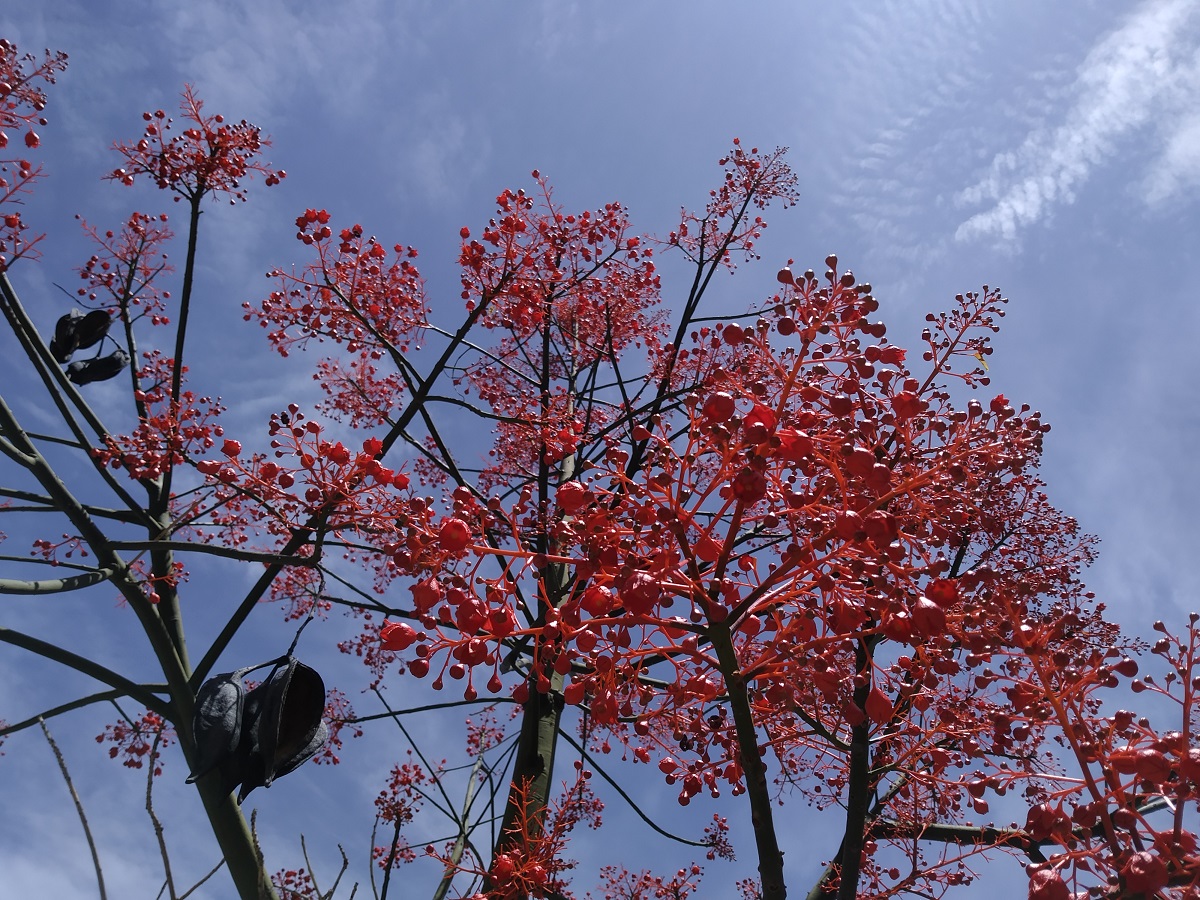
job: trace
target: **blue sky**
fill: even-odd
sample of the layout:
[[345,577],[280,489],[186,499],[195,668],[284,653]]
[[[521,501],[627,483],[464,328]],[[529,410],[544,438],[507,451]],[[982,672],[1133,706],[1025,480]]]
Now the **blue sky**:
[[[241,2],[53,2],[0,10],[0,34],[28,50],[65,49],[71,66],[51,91],[41,157],[50,176],[30,205],[28,218],[48,234],[42,262],[17,266],[13,282],[45,328],[70,305],[58,288],[88,255],[73,215],[107,226],[138,210],[175,212],[148,188],[122,189],[98,179],[117,164],[110,143],[139,135],[143,109],[174,109],[183,82],[193,82],[211,111],[256,122],[275,139],[268,158],[289,172],[280,188],[251,187],[251,202],[236,209],[209,207],[202,235],[200,289],[207,303],[193,347],[194,381],[224,395],[233,422],[257,423],[289,401],[316,398],[308,375],[266,357],[259,329],[241,325],[240,303],[262,296],[265,269],[299,259],[292,221],[305,207],[323,207],[389,242],[417,245],[434,305],[459,303],[454,263],[458,228],[486,220],[499,189],[526,185],[533,167],[550,177],[566,207],[584,208],[620,199],[643,231],[667,231],[683,206],[701,206],[731,137],[764,147],[789,145],[802,192],[797,208],[770,213],[759,266],[746,266],[721,288],[731,304],[771,293],[775,268],[789,258],[814,267],[831,251],[875,287],[893,342],[913,345],[926,311],[943,309],[956,292],[998,284],[1012,301],[990,365],[994,389],[1041,410],[1051,425],[1044,470],[1054,501],[1102,538],[1101,557],[1087,580],[1120,622],[1141,633],[1158,617],[1182,625],[1200,586],[1193,562],[1200,484],[1194,458],[1200,431],[1194,384],[1200,325],[1200,252],[1200,8],[1188,0],[1014,2],[690,3]],[[89,894],[90,865],[65,791],[40,736],[30,730],[6,743],[0,765],[0,795],[22,814],[0,820],[0,872],[15,897]],[[254,797],[268,856],[295,866],[303,830],[320,872],[329,872],[340,840],[361,869],[372,801],[387,765],[386,738],[375,732],[340,770],[309,769]],[[111,893],[152,897],[159,882],[137,780],[102,757],[87,715],[54,723],[102,843]],[[64,628],[103,659],[125,662],[107,595],[2,604],[2,621],[44,636]],[[90,686],[0,649],[4,717],[14,720]],[[612,804],[604,846],[575,846],[585,863],[624,853],[631,864],[657,864],[649,839]],[[160,791],[176,836],[190,828],[199,807],[176,758]],[[28,417],[20,359],[0,352],[0,385]],[[748,843],[737,866],[710,865],[705,896],[717,895],[753,862]],[[198,594],[237,592],[239,574],[222,569],[192,579]],[[198,876],[216,856],[203,836],[193,851],[177,846],[181,867]],[[240,651],[281,638],[265,610]],[[788,859],[796,890],[806,889],[798,851]],[[117,403],[116,394],[96,391],[97,404]],[[350,685],[355,670],[331,659]]]

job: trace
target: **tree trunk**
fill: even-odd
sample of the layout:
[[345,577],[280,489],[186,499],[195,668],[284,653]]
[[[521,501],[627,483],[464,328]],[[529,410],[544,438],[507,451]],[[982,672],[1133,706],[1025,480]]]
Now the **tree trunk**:
[[219,772],[213,771],[198,781],[197,786],[213,831],[241,900],[277,900],[277,895],[266,870],[256,841],[232,793],[221,793],[221,778]]

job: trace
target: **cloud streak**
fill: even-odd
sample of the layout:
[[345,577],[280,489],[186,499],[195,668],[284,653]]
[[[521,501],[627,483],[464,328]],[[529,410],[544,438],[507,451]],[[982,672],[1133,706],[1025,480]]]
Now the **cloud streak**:
[[1142,5],[1124,24],[1101,40],[1083,61],[1071,91],[1075,99],[1056,126],[1032,130],[1018,149],[996,154],[985,176],[955,197],[960,207],[987,206],[961,223],[954,236],[960,241],[991,237],[1006,243],[1016,239],[1021,229],[1049,216],[1058,205],[1071,203],[1096,168],[1111,160],[1120,151],[1122,140],[1153,125],[1161,151],[1139,189],[1147,202],[1158,203],[1187,184],[1200,181],[1200,157],[1193,142],[1200,130],[1200,17],[1192,0],[1157,0]]

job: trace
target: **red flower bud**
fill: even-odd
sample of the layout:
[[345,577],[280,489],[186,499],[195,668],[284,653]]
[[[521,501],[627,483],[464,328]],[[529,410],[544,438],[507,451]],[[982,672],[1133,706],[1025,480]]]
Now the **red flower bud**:
[[927,597],[921,596],[912,604],[911,613],[915,633],[925,637],[939,636],[944,633],[946,626],[946,615],[942,608]]
[[418,639],[418,634],[412,626],[403,622],[393,622],[385,619],[380,634],[383,649],[391,651],[403,651]]
[[736,411],[736,403],[732,395],[726,392],[716,392],[708,396],[703,405],[702,412],[706,420],[712,423],[719,423],[727,421]]
[[1072,894],[1062,877],[1056,869],[1044,868],[1030,872],[1028,900],[1070,900]]
[[565,513],[570,514],[576,512],[586,504],[588,496],[588,490],[577,481],[568,481],[559,485],[556,496],[558,506]]
[[648,572],[638,571],[631,574],[621,586],[620,595],[620,602],[628,612],[635,615],[646,615],[650,614],[661,597],[662,588],[658,580]]
[[439,532],[439,541],[442,549],[451,552],[459,552],[465,549],[471,541],[471,533],[467,523],[458,518],[449,518],[444,521]]
[[1141,851],[1131,855],[1120,873],[1124,879],[1127,890],[1134,895],[1151,896],[1167,884],[1168,876],[1166,865],[1159,857],[1148,851]]

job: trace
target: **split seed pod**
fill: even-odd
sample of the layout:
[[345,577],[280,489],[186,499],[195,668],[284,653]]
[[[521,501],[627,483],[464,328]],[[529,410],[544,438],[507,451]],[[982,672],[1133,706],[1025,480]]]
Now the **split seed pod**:
[[[197,752],[196,768],[188,780],[189,784],[216,768],[220,772],[226,793],[240,784],[239,803],[257,786],[267,786],[311,758],[328,739],[328,727],[322,718],[325,702],[324,684],[318,672],[288,655],[280,659],[217,676],[205,682],[198,693],[193,726]],[[248,692],[242,680],[247,673],[269,665],[275,666],[267,680]]]
[[239,803],[257,786],[269,787],[274,780],[292,771],[315,754],[324,744],[328,736],[328,729],[322,718],[325,702],[325,691],[322,679],[316,671],[292,657],[286,657],[284,662],[275,668],[268,679],[248,694],[246,704],[247,714],[242,736],[251,738],[241,790],[238,799]]
[[197,750],[195,771],[187,778],[187,783],[192,783],[227,760],[237,749],[241,735],[246,689],[241,679],[248,669],[218,675],[205,682],[197,693],[193,724],[193,732]]

